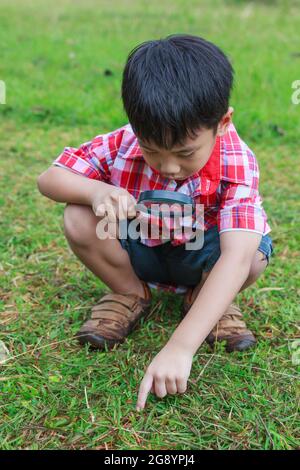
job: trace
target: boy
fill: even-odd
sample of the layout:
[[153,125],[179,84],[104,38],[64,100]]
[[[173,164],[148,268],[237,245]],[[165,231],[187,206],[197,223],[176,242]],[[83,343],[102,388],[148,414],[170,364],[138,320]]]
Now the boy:
[[[92,310],[91,317],[78,332],[78,340],[99,349],[122,342],[141,318],[148,314],[151,301],[151,287],[185,294],[182,319],[167,343],[148,367],[139,390],[137,409],[143,408],[150,390],[160,397],[170,394],[185,392],[194,354],[205,339],[211,346],[216,341],[226,341],[228,351],[245,350],[257,341],[243,321],[241,312],[232,302],[238,292],[252,284],[266,268],[272,249],[267,220],[258,191],[259,172],[254,154],[239,136],[232,122],[233,108],[228,106],[233,80],[233,69],[225,54],[215,45],[197,36],[177,34],[164,39],[144,42],[131,51],[124,69],[122,83],[122,101],[130,123],[114,131],[100,135],[76,148],[66,147],[50,168],[38,177],[38,186],[42,194],[56,201],[67,203],[64,215],[64,229],[69,245],[78,258],[111,289]],[[186,250],[184,241],[174,237],[166,242],[161,239],[101,238],[96,233],[97,225],[104,217],[111,222],[116,219],[128,221],[136,216],[136,203],[142,191],[154,189],[175,191],[192,197],[195,202],[204,205],[204,246],[200,249]]]

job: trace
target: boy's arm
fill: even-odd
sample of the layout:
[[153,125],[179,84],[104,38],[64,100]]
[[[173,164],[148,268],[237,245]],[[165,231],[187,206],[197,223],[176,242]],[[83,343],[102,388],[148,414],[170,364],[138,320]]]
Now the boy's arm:
[[176,343],[183,344],[194,353],[199,347],[231,303],[248,277],[252,261],[259,246],[262,236],[268,228],[258,189],[259,181],[259,169],[254,153],[249,149],[242,155],[236,155],[232,153],[225,167],[222,184],[222,190],[220,198],[220,209],[218,213],[218,226],[220,234],[220,240],[221,256],[213,268],[189,311],[172,336],[170,341]]
[[252,261],[258,248],[262,235],[255,232],[241,231],[228,231],[220,234],[221,256],[211,271],[202,288],[189,311],[178,326],[165,346],[153,360],[148,368],[139,388],[137,410],[144,408],[150,390],[155,391],[156,395],[160,397],[166,396],[167,390],[173,390],[182,393],[186,390],[192,363],[192,357],[228,307],[248,277]]
[[260,243],[262,235],[249,231],[228,231],[220,234],[221,255],[211,272],[189,311],[179,325],[170,338],[169,343],[188,349],[193,355],[208,335],[233,300],[248,277],[252,261]]
[[[39,189],[42,194],[57,202],[92,205],[94,198],[102,199],[112,188],[110,181],[110,165],[112,164],[117,151],[120,140],[120,130],[118,129],[106,135],[99,135],[87,142],[81,144],[78,148],[72,147],[65,147],[62,153],[54,160],[52,165],[38,177],[37,184]],[[107,143],[104,147],[104,139]]]
[[37,180],[37,184],[40,192],[47,197],[57,202],[61,202],[77,204],[92,205],[96,193],[100,197],[113,187],[110,184],[83,176],[75,173],[70,170],[56,166],[52,166],[40,175]]

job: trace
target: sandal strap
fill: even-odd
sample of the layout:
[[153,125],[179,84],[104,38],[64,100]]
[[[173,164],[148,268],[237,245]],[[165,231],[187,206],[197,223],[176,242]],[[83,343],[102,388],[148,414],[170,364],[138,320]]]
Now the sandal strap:
[[137,303],[138,303],[138,299],[137,296],[133,296],[118,294],[105,294],[100,300],[98,304],[92,307],[92,317],[97,318],[97,312],[99,312],[110,308],[111,307],[115,306],[115,304],[121,305],[127,309],[132,308],[134,308]]

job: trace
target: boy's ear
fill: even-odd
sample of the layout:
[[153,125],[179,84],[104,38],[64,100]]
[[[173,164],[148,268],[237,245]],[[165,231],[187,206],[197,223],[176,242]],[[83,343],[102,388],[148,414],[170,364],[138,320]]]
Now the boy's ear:
[[229,106],[228,110],[224,116],[223,116],[218,125],[217,134],[218,136],[222,136],[225,135],[228,129],[228,128],[232,121],[232,117],[234,112],[234,108],[230,107]]

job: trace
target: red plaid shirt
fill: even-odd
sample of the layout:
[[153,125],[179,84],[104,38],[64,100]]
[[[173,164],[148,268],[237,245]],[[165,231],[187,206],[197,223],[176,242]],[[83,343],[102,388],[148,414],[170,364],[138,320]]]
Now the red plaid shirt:
[[[162,177],[157,171],[146,163],[133,130],[129,124],[106,134],[98,135],[91,140],[80,145],[79,148],[65,147],[63,152],[54,160],[53,164],[66,168],[78,174],[124,188],[138,200],[139,196],[142,191],[155,189],[175,191],[191,196],[196,204],[203,204],[205,230],[211,228],[217,224],[219,232],[234,230],[254,231],[263,235],[268,233],[270,229],[258,190],[259,176],[259,171],[255,155],[239,136],[232,122],[226,134],[218,138],[208,161],[202,169],[185,180],[180,182]],[[187,291],[185,286],[162,285],[158,283],[149,283],[150,287],[181,293]],[[170,242],[175,246],[187,241],[188,237],[175,238],[171,232]],[[154,246],[166,241],[146,238],[140,240],[147,245]],[[197,227],[197,220],[193,218],[192,223],[193,227]]]

